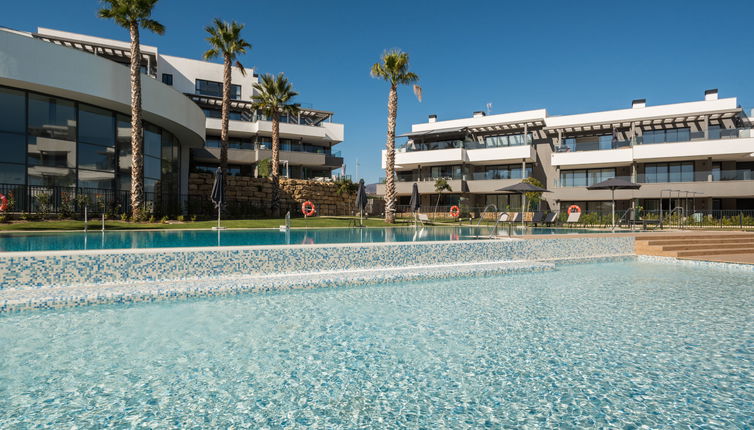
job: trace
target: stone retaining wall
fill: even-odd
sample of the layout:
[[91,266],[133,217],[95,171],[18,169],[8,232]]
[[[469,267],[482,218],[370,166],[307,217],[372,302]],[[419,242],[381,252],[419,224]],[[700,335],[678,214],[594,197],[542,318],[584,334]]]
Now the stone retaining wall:
[[[281,208],[299,207],[304,201],[310,201],[314,203],[317,209],[317,214],[326,216],[339,215],[351,215],[354,208],[355,194],[348,194],[338,195],[337,190],[338,186],[334,183],[308,180],[280,178]],[[268,178],[257,178],[241,176],[231,176],[227,178],[226,200],[240,202],[270,202],[272,198],[272,181]],[[215,175],[208,173],[190,173],[189,178],[189,194],[210,196]]]

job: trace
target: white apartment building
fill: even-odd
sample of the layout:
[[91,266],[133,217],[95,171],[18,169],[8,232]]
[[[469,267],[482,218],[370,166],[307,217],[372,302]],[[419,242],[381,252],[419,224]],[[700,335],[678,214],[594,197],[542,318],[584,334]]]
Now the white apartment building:
[[[418,183],[420,192],[426,196],[425,203],[435,202],[434,180],[441,177],[448,179],[453,191],[441,196],[442,204],[456,204],[463,195],[471,206],[481,207],[491,203],[503,208],[517,209],[520,205],[519,197],[494,191],[528,177],[535,177],[552,192],[543,194],[544,209],[563,210],[574,203],[587,211],[609,211],[610,191],[586,190],[588,186],[613,177],[622,177],[642,185],[637,191],[616,190],[617,210],[624,210],[632,206],[653,210],[681,207],[700,210],[754,210],[754,137],[751,133],[751,123],[735,98],[719,98],[717,90],[708,90],[700,101],[654,106],[648,106],[645,100],[634,100],[630,108],[572,115],[552,116],[541,110],[492,115],[477,112],[470,118],[439,121],[431,114],[427,123],[413,124],[411,132],[402,136],[409,139],[396,153],[397,188],[400,204],[407,203],[414,182]],[[377,193],[384,193],[384,185],[379,185]]]
[[[49,186],[96,189],[98,193],[116,194],[130,190],[130,87],[129,82],[130,42],[40,28],[35,33],[0,28],[0,118],[0,147],[9,155],[0,161],[0,185],[6,193],[14,186]],[[142,92],[145,129],[145,186],[148,197],[154,192],[188,195],[188,178],[191,172],[213,171],[219,163],[220,120],[223,64],[164,55],[154,46],[142,45]],[[342,168],[343,160],[333,147],[344,140],[344,125],[332,122],[333,113],[302,107],[299,115],[281,118],[281,173],[292,178],[330,178]],[[271,121],[251,110],[251,99],[258,77],[253,68],[248,68],[245,76],[234,66],[232,73],[229,166],[230,175],[254,175],[258,161],[271,158]]]

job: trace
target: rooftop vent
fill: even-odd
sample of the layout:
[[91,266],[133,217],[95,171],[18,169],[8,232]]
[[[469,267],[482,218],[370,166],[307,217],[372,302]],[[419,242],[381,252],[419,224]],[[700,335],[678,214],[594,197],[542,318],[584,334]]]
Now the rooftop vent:
[[632,101],[632,108],[636,109],[637,108],[642,108],[646,107],[646,99],[636,99]]
[[433,123],[437,121],[437,116],[436,114],[432,114],[428,116],[428,121],[429,123]]
[[482,117],[486,115],[484,111],[477,111],[473,112],[473,118]]
[[718,100],[718,89],[707,89],[709,90],[705,90],[704,94],[705,96],[704,100],[706,101],[711,100]]

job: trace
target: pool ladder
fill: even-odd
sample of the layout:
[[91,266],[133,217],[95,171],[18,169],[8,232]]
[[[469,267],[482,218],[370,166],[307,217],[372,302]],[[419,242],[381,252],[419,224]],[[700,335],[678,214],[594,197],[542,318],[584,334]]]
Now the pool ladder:
[[[488,204],[484,209],[481,214],[476,226],[476,232],[477,230],[476,238],[478,239],[480,235],[480,225],[484,218],[484,214],[489,213],[488,209],[490,208],[494,209],[495,218],[497,216],[498,210],[497,206],[493,204]],[[497,227],[497,221],[494,227],[490,230],[489,235],[490,238],[494,236],[494,232],[496,231]]]

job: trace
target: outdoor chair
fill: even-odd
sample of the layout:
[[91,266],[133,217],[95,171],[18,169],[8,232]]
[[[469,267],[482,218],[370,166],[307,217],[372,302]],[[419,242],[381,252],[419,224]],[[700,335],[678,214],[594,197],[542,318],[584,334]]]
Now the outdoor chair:
[[581,216],[581,212],[572,212],[568,214],[568,217],[566,221],[568,224],[572,224],[580,222],[579,221]]
[[506,212],[502,212],[499,217],[498,220],[499,223],[509,222],[510,218],[510,214]]
[[514,212],[512,216],[512,218],[510,222],[515,223],[521,223],[522,219],[522,213],[518,212]]
[[532,224],[537,225],[543,222],[545,215],[545,213],[541,211],[538,211],[533,214],[531,222]]
[[551,226],[557,222],[559,213],[557,212],[550,212],[544,217],[543,224],[545,224]]

